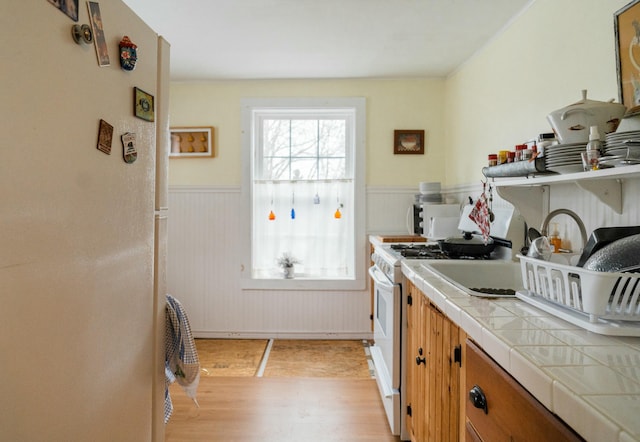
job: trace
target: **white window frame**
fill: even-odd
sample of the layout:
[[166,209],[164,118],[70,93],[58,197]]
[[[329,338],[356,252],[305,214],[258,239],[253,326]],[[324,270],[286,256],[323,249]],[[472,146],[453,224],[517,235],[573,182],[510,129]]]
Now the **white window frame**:
[[[341,97],[339,98],[249,98],[241,100],[242,150],[242,189],[241,193],[242,203],[242,256],[246,257],[241,263],[241,289],[265,290],[365,290],[367,270],[365,221],[366,211],[365,182],[365,169],[366,99],[361,97]],[[251,245],[252,231],[252,182],[254,178],[253,162],[254,144],[254,118],[257,110],[271,109],[275,110],[280,109],[341,109],[355,109],[355,142],[352,159],[355,163],[353,168],[354,198],[354,223],[353,230],[354,240],[355,274],[352,279],[258,279],[252,277],[252,249]]]

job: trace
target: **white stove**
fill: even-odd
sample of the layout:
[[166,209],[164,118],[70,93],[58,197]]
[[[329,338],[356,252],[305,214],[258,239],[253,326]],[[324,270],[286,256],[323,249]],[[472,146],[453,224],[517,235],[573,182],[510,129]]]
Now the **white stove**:
[[[401,262],[406,259],[434,260],[447,259],[492,259],[499,261],[511,256],[511,249],[506,254],[501,245],[490,255],[469,257],[465,256],[452,257],[443,253],[438,242],[414,243],[377,243],[372,239],[375,246],[371,259],[374,265],[368,270],[374,285],[374,345],[370,348],[374,365],[376,380],[392,433],[400,436],[401,440],[409,440],[409,435],[406,426],[406,397],[403,392],[405,375],[404,358],[406,351],[406,339],[404,327],[406,320],[407,295],[402,286]],[[495,230],[506,236],[513,210],[508,212],[508,220]],[[460,225],[465,224],[464,213]]]

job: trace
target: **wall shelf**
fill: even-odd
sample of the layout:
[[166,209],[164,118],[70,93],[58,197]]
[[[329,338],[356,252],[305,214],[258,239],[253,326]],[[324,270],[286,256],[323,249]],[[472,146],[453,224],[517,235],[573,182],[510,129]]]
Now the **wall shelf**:
[[578,187],[592,194],[620,215],[623,211],[622,196],[622,180],[632,178],[640,178],[640,165],[632,165],[630,166],[618,167],[592,171],[563,174],[536,176],[529,178],[505,179],[492,179],[493,185],[500,196],[514,205],[521,213],[530,226],[540,226],[549,209],[548,189],[552,184],[565,184],[574,183]]

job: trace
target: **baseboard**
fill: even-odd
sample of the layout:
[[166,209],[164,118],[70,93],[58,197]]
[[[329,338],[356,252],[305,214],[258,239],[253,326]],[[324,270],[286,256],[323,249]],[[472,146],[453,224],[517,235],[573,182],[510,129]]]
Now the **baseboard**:
[[370,332],[366,333],[358,332],[342,332],[338,333],[328,332],[324,333],[320,332],[313,333],[309,332],[244,332],[239,333],[219,331],[192,331],[193,337],[204,339],[266,339],[313,339],[356,340],[372,340],[374,335]]

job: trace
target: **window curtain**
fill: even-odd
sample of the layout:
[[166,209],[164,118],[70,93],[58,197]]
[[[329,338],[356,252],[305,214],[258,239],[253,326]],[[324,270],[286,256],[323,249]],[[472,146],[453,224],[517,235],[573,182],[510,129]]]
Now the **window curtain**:
[[[354,278],[355,272],[354,243],[354,215],[346,208],[353,207],[353,180],[325,180],[321,181],[253,181],[253,212],[252,265],[254,278],[282,278],[283,269],[278,266],[278,258],[287,253],[299,261],[295,266],[295,278],[322,279],[343,279]],[[272,212],[276,219],[269,219]]]

